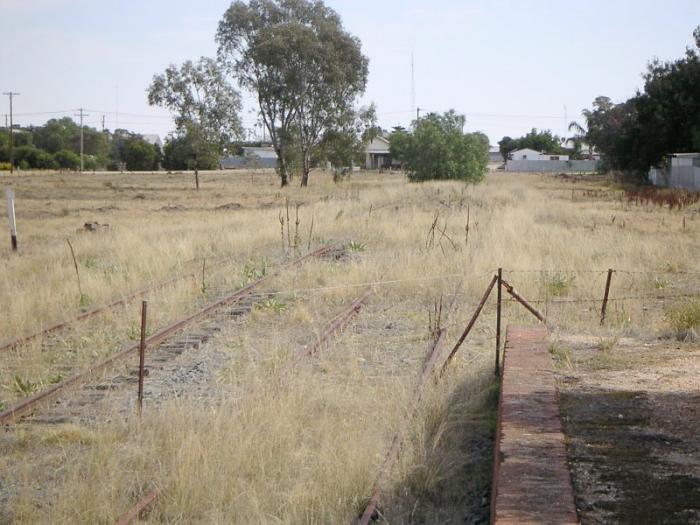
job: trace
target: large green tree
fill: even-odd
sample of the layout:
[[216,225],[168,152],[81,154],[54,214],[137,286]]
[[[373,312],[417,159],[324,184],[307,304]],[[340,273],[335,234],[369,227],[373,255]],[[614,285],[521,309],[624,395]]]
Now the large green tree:
[[700,70],[700,26],[694,32],[695,47],[686,49],[685,56],[675,61],[662,62],[656,59],[650,63],[644,76],[644,89],[623,103],[615,104],[607,97],[596,97],[591,108],[583,111],[587,126],[586,141],[594,146],[602,154],[605,168],[634,173],[642,179],[651,166],[661,163],[667,154],[677,152],[690,152],[700,150]]
[[339,119],[335,126],[325,132],[319,146],[316,150],[316,158],[320,161],[328,161],[335,167],[348,167],[363,163],[366,145],[382,131],[377,125],[376,112],[376,106],[372,105],[358,110],[348,111],[343,119]]
[[289,148],[298,148],[302,174],[301,185],[307,185],[312,158],[328,134],[342,129],[357,97],[363,92],[367,81],[368,59],[362,54],[359,40],[344,29],[339,15],[320,0],[252,0],[248,3],[241,1],[233,2],[220,22],[217,37],[220,58],[225,61],[241,85],[256,94],[261,118],[269,133],[278,158],[278,170],[283,187],[289,181]]
[[487,169],[489,148],[488,137],[481,133],[463,133],[462,128],[465,118],[452,110],[442,114],[431,113],[417,121],[412,132],[400,131],[393,133],[390,142],[391,150],[403,164],[411,181],[421,181],[435,179],[455,179],[476,182],[483,178]]
[[[166,139],[163,151],[163,167],[168,170],[190,170],[194,169],[194,153],[196,146],[192,135],[180,135],[176,134],[170,136]],[[221,157],[218,147],[207,143],[204,144],[200,143],[198,147],[197,162],[199,169],[208,170],[218,169]]]
[[200,167],[199,159],[203,152],[215,150],[221,155],[234,139],[241,135],[241,125],[239,115],[241,107],[240,96],[236,90],[226,79],[221,66],[213,59],[202,57],[197,62],[187,61],[180,66],[170,65],[163,74],[155,75],[148,91],[148,100],[150,104],[165,107],[173,112],[177,136],[187,136],[192,152],[196,187],[199,188],[198,171]]

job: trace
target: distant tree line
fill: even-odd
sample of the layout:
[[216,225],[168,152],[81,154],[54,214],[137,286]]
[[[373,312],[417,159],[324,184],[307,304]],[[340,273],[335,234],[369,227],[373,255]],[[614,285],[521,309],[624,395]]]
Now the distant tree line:
[[656,59],[650,62],[644,75],[644,89],[625,102],[615,104],[608,97],[600,96],[593,101],[592,108],[582,111],[586,123],[571,122],[570,129],[577,131],[578,137],[593,146],[602,156],[605,168],[627,172],[643,178],[650,167],[661,164],[667,154],[700,151],[700,26],[694,30],[695,49],[689,47],[683,57],[674,61],[663,62]]
[[[163,169],[173,171],[194,169],[194,136],[173,134],[166,138],[163,148],[144,139],[142,135],[123,129],[101,131],[84,125],[83,131],[84,151],[84,170],[105,170],[152,171]],[[15,127],[13,135],[14,143],[13,154],[15,169],[77,170],[80,165],[80,127],[69,117],[49,120],[42,126]],[[210,170],[219,168],[221,156],[220,146],[204,141],[199,146],[198,168]],[[0,163],[9,164],[9,129],[0,127]],[[236,145],[232,143],[225,147],[235,149]]]
[[[80,165],[80,126],[69,117],[58,119],[51,119],[42,126],[15,127],[13,131],[14,147],[13,156],[15,167],[20,169],[77,170]],[[158,170],[164,156],[158,146],[145,141],[141,135],[123,129],[101,131],[85,126],[83,130],[84,156],[84,169],[89,170],[103,169],[114,170],[122,169],[133,170]],[[9,129],[0,129],[0,162],[9,163],[10,159],[9,146]]]

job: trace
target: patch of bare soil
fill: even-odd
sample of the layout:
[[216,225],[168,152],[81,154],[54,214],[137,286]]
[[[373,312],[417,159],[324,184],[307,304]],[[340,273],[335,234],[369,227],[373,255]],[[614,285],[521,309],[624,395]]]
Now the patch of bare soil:
[[700,522],[700,352],[697,347],[668,341],[644,343],[632,340],[594,340],[582,338],[564,338],[552,345],[552,351],[560,366],[560,407],[568,442],[568,454],[578,511],[582,524],[615,523],[685,524]]

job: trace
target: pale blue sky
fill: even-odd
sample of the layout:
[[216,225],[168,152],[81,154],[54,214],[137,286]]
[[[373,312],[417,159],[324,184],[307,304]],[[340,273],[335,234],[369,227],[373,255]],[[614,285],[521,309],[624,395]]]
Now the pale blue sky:
[[[361,39],[364,53],[370,58],[370,77],[363,102],[376,102],[381,126],[409,125],[411,117],[410,55],[414,52],[416,106],[437,112],[453,108],[467,115],[467,129],[486,131],[494,145],[503,135],[519,136],[534,126],[565,134],[565,108],[571,121],[600,94],[623,101],[642,86],[641,74],[650,58],[673,59],[681,56],[692,40],[692,31],[700,22],[700,0],[600,0],[573,2],[549,0],[472,0],[466,1],[326,0],[340,14],[347,29]],[[230,2],[221,0],[176,1],[156,0],[0,0],[0,91],[17,91],[22,94],[15,99],[16,122],[40,124],[53,116],[72,115],[78,106],[91,109],[87,123],[98,128],[104,113],[107,128],[119,127],[165,136],[173,127],[164,110],[149,107],[144,93],[153,75],[171,64],[216,53],[214,37],[218,22]],[[245,96],[244,126],[252,127],[256,120],[251,97]],[[6,96],[0,100],[0,119],[10,110]]]

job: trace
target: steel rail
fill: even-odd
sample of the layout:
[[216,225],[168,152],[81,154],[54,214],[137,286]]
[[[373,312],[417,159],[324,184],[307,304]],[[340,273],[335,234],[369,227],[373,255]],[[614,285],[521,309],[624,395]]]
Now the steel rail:
[[331,337],[334,333],[343,329],[360,310],[368,298],[372,295],[373,291],[367,291],[360,297],[354,300],[349,307],[327,323],[326,327],[322,333],[318,336],[314,342],[303,347],[299,352],[297,357],[297,361],[304,357],[314,355]]
[[410,421],[414,418],[419,406],[426,385],[432,377],[435,366],[447,335],[447,328],[440,328],[438,334],[431,348],[429,356],[424,366],[409,407],[409,411],[404,419],[404,423],[394,437],[390,448],[380,469],[374,484],[371,497],[358,521],[359,525],[368,525],[372,520],[377,518],[381,490],[390,474],[393,465],[398,457],[400,448],[404,438],[405,428]]
[[[297,363],[302,359],[314,355],[331,336],[336,332],[343,329],[359,312],[366,301],[373,292],[368,290],[367,292],[352,302],[350,307],[333,318],[325,325],[326,327],[318,338],[313,342],[303,347],[299,352],[296,359],[293,364]],[[119,518],[115,525],[131,525],[140,517],[147,512],[160,496],[160,493],[156,488],[148,493],[142,498],[130,509]]]
[[445,374],[446,369],[461,345],[469,334],[480,314],[494,287],[499,280],[496,274],[491,280],[475,310],[467,326],[449,354],[442,366],[440,373],[440,378]]
[[161,493],[157,489],[153,489],[142,498],[130,509],[118,519],[115,525],[131,525],[136,522],[147,513],[156,502]]
[[[69,387],[86,382],[93,376],[108,369],[116,362],[139,350],[140,342],[135,342],[82,371],[77,373],[45,390],[19,402],[0,413],[0,423],[8,423],[16,420],[32,412],[37,405],[58,396],[61,392]],[[171,324],[161,329],[146,339],[146,345],[150,347],[161,343],[191,323],[206,317],[213,311],[225,305],[239,301],[252,293],[255,288],[270,278],[279,274],[284,270],[302,263],[308,258],[320,256],[331,250],[335,245],[327,245],[283,265],[270,273],[229,295],[211,303],[198,311]]]
[[[99,314],[124,304],[134,299],[142,296],[152,291],[160,289],[182,280],[190,278],[196,279],[198,275],[197,271],[179,275],[156,283],[131,293],[119,299],[115,299],[108,303],[93,308],[81,313],[74,317],[54,324],[37,332],[0,343],[0,352],[8,351],[16,348],[48,334],[58,331],[65,328],[73,323],[87,320]],[[227,256],[217,260],[212,263],[216,266],[220,266],[233,259],[233,256]]]
[[530,312],[541,322],[546,324],[546,317],[535,308],[521,295],[516,291],[514,287],[504,280],[502,280],[502,284],[505,288],[508,293],[516,300],[520,303]]

